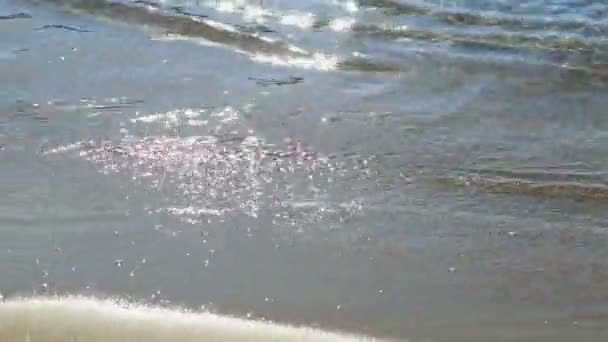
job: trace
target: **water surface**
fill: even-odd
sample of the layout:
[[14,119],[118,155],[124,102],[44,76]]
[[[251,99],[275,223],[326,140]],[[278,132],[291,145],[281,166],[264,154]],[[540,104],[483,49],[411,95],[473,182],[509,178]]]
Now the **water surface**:
[[[160,306],[181,317],[174,307],[399,340],[428,341],[602,341],[608,337],[608,216],[606,88],[608,82],[607,5],[586,1],[393,1],[389,0],[333,1],[168,1],[0,0],[0,225],[0,290],[8,305],[21,296],[76,295],[30,312],[32,302],[16,301],[31,317],[56,307],[56,324],[66,322],[84,307],[106,313],[123,312],[99,298],[112,297],[157,308],[133,307],[131,320],[147,312],[161,323]],[[201,313],[171,321],[200,328]]]

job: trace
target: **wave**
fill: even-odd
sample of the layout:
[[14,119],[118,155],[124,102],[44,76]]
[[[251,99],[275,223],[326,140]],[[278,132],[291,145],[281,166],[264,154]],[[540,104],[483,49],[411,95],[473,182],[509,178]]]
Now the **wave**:
[[[304,11],[254,4],[244,1],[241,8],[230,2],[197,2],[137,0],[133,1],[87,0],[29,0],[33,2],[56,5],[72,13],[88,15],[115,23],[132,25],[149,32],[154,39],[173,40],[191,40],[202,44],[223,47],[245,55],[255,62],[304,69],[324,71],[404,73],[411,69],[404,61],[409,58],[394,53],[417,56],[421,53],[490,65],[516,62],[535,66],[542,65],[579,76],[603,82],[608,78],[608,42],[605,38],[608,28],[604,21],[592,18],[565,17],[530,14],[519,16],[510,13],[485,10],[475,11],[460,8],[446,9],[426,4],[387,0],[360,0],[355,7],[369,10],[374,13],[370,18],[353,9],[344,9],[322,16]],[[331,43],[344,39],[345,34],[375,49],[363,52],[370,58],[352,58],[351,52]],[[296,46],[295,42],[308,45],[313,34],[315,43],[322,45],[306,49]]]
[[549,8],[529,9],[520,13],[509,6],[503,7],[495,3],[489,8],[468,8],[464,5],[443,7],[433,1],[360,0],[358,5],[380,17],[376,20],[358,21],[352,25],[351,30],[356,37],[363,40],[376,43],[381,39],[393,46],[422,46],[424,51],[436,50],[450,58],[463,58],[477,63],[481,61],[485,63],[521,61],[529,65],[544,65],[564,71],[589,76],[604,81],[607,75],[608,43],[605,37],[608,32],[607,18],[608,8],[602,5],[594,12],[579,3],[564,13],[555,13]]
[[[221,21],[210,19],[207,15],[194,13],[177,6],[164,6],[160,3],[144,0],[132,1],[127,3],[102,0],[31,0],[35,3],[46,3],[56,5],[69,12],[81,15],[88,15],[100,20],[121,24],[131,25],[148,31],[152,38],[158,40],[188,40],[205,45],[228,48],[245,55],[255,62],[306,69],[315,69],[319,71],[330,71],[338,69],[352,71],[357,62],[341,58],[332,54],[305,50],[296,46],[285,40],[266,37],[255,31],[251,32],[250,27],[237,24],[233,25]],[[333,30],[338,31],[343,30],[353,23],[341,17],[341,20],[329,22]],[[367,67],[356,71],[367,71],[384,72],[386,68],[381,67],[371,68]],[[365,65],[374,65],[379,64],[369,61]],[[392,67],[390,71],[394,71],[399,68]],[[268,27],[264,29],[273,33]]]
[[486,46],[490,48],[503,49],[523,49],[525,48],[541,50],[591,52],[595,49],[600,48],[608,48],[608,42],[601,40],[596,40],[573,36],[564,36],[548,34],[539,35],[511,34],[473,34],[449,32],[434,32],[430,30],[422,30],[406,27],[382,27],[371,25],[360,25],[355,28],[356,32],[371,35],[378,38],[393,39],[400,39],[402,38],[435,42],[440,42],[444,41],[459,44],[473,46]]
[[0,342],[64,342],[68,341],[89,342],[165,342],[176,341],[185,342],[204,341],[229,342],[246,341],[250,342],[261,341],[307,341],[332,342],[381,341],[375,338],[335,332],[330,332],[308,327],[299,327],[279,324],[266,321],[256,321],[204,312],[194,312],[177,309],[162,308],[130,303],[118,300],[104,300],[88,297],[69,296],[71,297],[44,297],[12,299],[0,303]]

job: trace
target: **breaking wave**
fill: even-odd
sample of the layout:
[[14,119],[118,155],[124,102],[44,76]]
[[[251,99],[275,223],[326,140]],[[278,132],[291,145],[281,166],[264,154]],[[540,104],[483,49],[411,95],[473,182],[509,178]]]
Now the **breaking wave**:
[[154,342],[178,341],[183,342],[206,341],[226,342],[231,341],[318,341],[335,342],[380,341],[374,338],[325,331],[308,327],[298,327],[278,324],[266,321],[256,321],[204,312],[193,312],[182,310],[161,308],[123,302],[116,300],[105,300],[83,297],[41,298],[13,299],[0,303],[0,340],[4,342],[64,342],[68,341],[91,342],[133,342],[137,341]]

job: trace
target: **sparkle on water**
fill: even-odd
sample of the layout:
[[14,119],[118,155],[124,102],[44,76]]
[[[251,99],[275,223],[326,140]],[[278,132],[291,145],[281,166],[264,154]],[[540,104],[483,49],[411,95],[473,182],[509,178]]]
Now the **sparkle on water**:
[[272,216],[272,221],[303,224],[327,217],[338,217],[341,221],[360,212],[363,207],[361,202],[354,199],[342,201],[331,198],[328,187],[337,180],[353,171],[357,166],[350,165],[344,160],[316,152],[302,142],[289,139],[278,145],[267,143],[251,130],[237,129],[241,112],[231,107],[227,107],[212,112],[205,109],[181,109],[146,115],[138,115],[131,119],[131,123],[137,125],[159,125],[165,128],[173,128],[183,125],[190,125],[194,118],[208,129],[209,135],[189,136],[154,135],[136,136],[123,129],[124,134],[120,141],[93,141],[79,142],[48,149],[45,154],[70,153],[98,164],[102,173],[127,173],[135,181],[160,193],[172,193],[171,200],[165,207],[152,210],[177,216],[190,223],[209,222],[230,213],[239,213],[255,218],[262,212]]

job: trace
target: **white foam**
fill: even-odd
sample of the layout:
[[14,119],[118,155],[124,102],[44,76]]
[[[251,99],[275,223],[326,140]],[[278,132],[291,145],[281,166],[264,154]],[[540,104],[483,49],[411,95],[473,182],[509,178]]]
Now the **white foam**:
[[0,341],[7,342],[169,342],[177,341],[182,342],[230,342],[243,341],[252,342],[287,341],[349,342],[360,341],[378,341],[377,339],[324,331],[312,328],[283,325],[273,323],[248,320],[204,312],[190,312],[174,309],[167,309],[124,303],[117,301],[80,297],[40,298],[18,299],[0,302]]
[[192,215],[207,215],[218,216],[222,215],[222,211],[217,209],[204,208],[202,207],[189,206],[187,207],[171,207],[166,209],[166,211],[172,214],[177,216]]
[[48,155],[57,154],[73,151],[82,148],[84,141],[79,141],[74,143],[66,145],[56,147],[43,152],[44,155]]
[[260,24],[264,23],[266,21],[265,17],[268,17],[272,15],[272,12],[259,6],[246,6],[243,11],[243,16],[246,21],[252,21],[256,22]]
[[359,11],[359,7],[357,3],[355,1],[351,0],[346,1],[340,0],[334,0],[332,1],[333,5],[340,7],[344,10],[350,13],[354,13]]
[[316,20],[315,15],[308,13],[292,13],[281,16],[280,23],[284,25],[293,26],[297,27],[301,29],[309,29],[315,24]]
[[315,69],[321,71],[331,71],[336,69],[338,65],[338,58],[335,56],[316,53],[309,58],[305,57],[297,58],[272,55],[259,54],[253,55],[252,59],[257,62],[270,64],[279,66],[294,67],[305,69]]
[[243,5],[242,1],[224,1],[212,0],[214,1],[209,1],[205,3],[207,6],[215,9],[218,11],[223,12],[232,13],[237,11],[239,7]]
[[238,33],[239,31],[234,27],[228,24],[208,19],[204,19],[203,22],[208,25],[212,27],[221,31],[225,31],[234,33]]
[[329,27],[333,30],[337,32],[340,32],[349,31],[353,25],[354,25],[355,21],[353,18],[349,17],[345,17],[341,18],[337,18],[333,20],[329,23]]
[[[188,108],[183,109],[178,109],[170,111],[163,113],[156,113],[144,116],[138,116],[129,120],[133,123],[148,123],[163,122],[167,127],[171,127],[179,125],[183,121],[189,122],[190,121],[197,121],[193,119],[195,119],[205,112],[204,108],[195,110]],[[205,121],[200,121],[201,126]]]
[[165,41],[191,41],[203,46],[219,48],[227,48],[227,46],[223,44],[207,40],[206,39],[189,37],[181,35],[168,33],[158,34],[151,33],[150,36],[152,40]]
[[133,123],[140,122],[150,123],[159,121],[168,117],[168,115],[163,113],[164,114],[154,114],[146,116],[139,117],[129,120]]
[[[332,71],[336,69],[339,61],[338,57],[320,53],[315,53],[310,56],[295,57],[262,53],[262,52],[253,53],[236,48],[233,46],[213,42],[203,39],[172,34],[156,35],[152,34],[152,39],[166,41],[191,41],[203,46],[206,46],[227,49],[246,56],[255,62],[275,65],[279,66],[292,67],[306,69],[316,69],[320,71]],[[289,51],[299,54],[310,54],[309,52],[290,43],[287,47]],[[260,40],[272,43],[277,41],[274,39],[262,36],[255,36]],[[343,23],[339,23],[337,27],[333,27],[333,29],[345,29]],[[143,122],[141,119],[135,119],[136,121]],[[151,117],[148,119],[153,120],[157,118]]]

